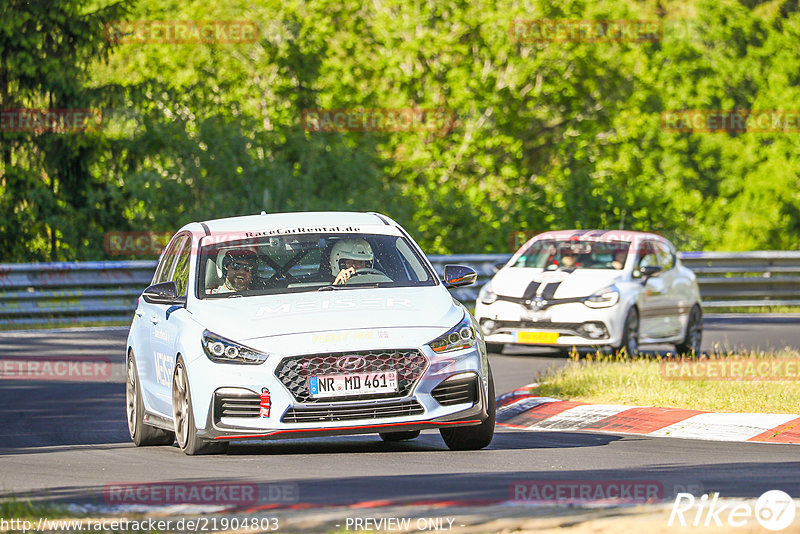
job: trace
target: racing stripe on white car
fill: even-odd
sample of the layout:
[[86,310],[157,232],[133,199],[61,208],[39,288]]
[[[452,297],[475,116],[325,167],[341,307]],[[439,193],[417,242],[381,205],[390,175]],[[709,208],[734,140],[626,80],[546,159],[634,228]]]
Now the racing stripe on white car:
[[528,285],[523,294],[523,298],[529,300],[533,299],[534,297],[538,295],[538,291],[542,283],[534,281]]
[[562,281],[558,281],[560,282],[555,282],[544,285],[544,288],[540,291],[538,296],[540,296],[546,300],[552,300],[554,297],[556,292]]

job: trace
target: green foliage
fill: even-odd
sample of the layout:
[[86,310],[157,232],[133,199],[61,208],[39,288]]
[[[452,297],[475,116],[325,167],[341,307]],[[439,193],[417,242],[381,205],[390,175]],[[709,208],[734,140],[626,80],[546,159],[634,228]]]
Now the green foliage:
[[[231,0],[223,3],[141,0],[121,3],[73,0],[56,3],[6,0],[0,9],[0,107],[104,107],[103,130],[85,134],[0,133],[0,251],[8,260],[102,258],[102,233],[117,230],[174,230],[189,221],[266,211],[343,209],[385,212],[406,226],[429,253],[505,251],[510,233],[561,228],[620,227],[661,232],[685,249],[792,249],[800,245],[800,145],[793,133],[680,133],[661,128],[661,113],[681,109],[798,109],[800,15],[791,2],[746,3],[733,0],[653,3],[567,0],[479,1]],[[250,20],[260,25],[256,42],[198,44],[105,42],[103,24],[120,20]],[[459,118],[450,132],[304,132],[301,113],[307,109],[450,109]],[[513,21],[534,19],[659,20],[665,31],[657,42],[516,42],[509,30]]]

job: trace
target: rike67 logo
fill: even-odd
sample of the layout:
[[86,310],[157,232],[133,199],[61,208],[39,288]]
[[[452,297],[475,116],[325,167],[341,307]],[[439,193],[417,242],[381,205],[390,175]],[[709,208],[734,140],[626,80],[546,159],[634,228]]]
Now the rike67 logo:
[[713,493],[711,497],[707,494],[702,495],[699,499],[688,493],[679,493],[672,507],[667,526],[673,526],[676,522],[681,526],[706,527],[713,526],[742,527],[748,525],[754,519],[764,528],[771,531],[779,531],[785,529],[794,521],[796,514],[796,503],[788,494],[780,490],[770,490],[760,496],[754,506],[749,502],[733,501],[719,502],[719,494]]

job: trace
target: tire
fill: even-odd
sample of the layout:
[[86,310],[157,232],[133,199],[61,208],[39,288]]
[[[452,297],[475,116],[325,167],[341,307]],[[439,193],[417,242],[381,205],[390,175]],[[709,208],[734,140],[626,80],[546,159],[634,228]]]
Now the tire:
[[487,351],[491,353],[502,354],[505,344],[501,343],[493,343],[487,342],[486,345]]
[[141,388],[133,352],[129,351],[126,367],[126,411],[129,433],[133,443],[137,446],[171,445],[175,440],[175,436],[173,432],[154,427],[144,423],[144,415],[145,411],[141,392]]
[[683,342],[675,345],[676,350],[679,355],[686,355],[695,356],[701,354],[702,336],[702,311],[698,305],[694,305],[690,313],[687,325],[687,329]]
[[385,432],[379,434],[383,441],[392,442],[415,439],[420,435],[420,430],[415,430],[411,431]]
[[477,450],[487,447],[491,442],[493,437],[495,426],[496,407],[495,390],[490,367],[489,370],[488,403],[487,411],[488,415],[487,419],[477,426],[473,426],[449,428],[440,428],[440,433],[445,443],[449,449],[454,451]]
[[175,424],[175,435],[179,446],[186,455],[218,454],[223,453],[228,449],[228,442],[207,442],[198,437],[193,414],[191,395],[187,378],[185,365],[180,355],[175,366],[172,389],[173,409],[173,416]]
[[623,335],[619,346],[614,347],[614,352],[621,355],[624,353],[627,357],[636,357],[639,353],[639,314],[636,307],[632,307],[627,314],[623,329]]

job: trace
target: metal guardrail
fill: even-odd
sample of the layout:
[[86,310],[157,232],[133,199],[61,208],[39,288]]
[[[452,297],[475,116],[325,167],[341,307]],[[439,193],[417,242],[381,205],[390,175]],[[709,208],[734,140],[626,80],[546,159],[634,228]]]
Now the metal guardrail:
[[63,324],[122,320],[131,317],[138,297],[151,280],[156,264],[154,260],[142,261],[111,261],[56,263],[0,264],[0,324],[28,325],[49,324]]
[[[84,323],[126,320],[131,317],[138,297],[150,281],[156,265],[155,260],[141,261],[114,261],[25,264],[0,264],[0,325],[28,325]],[[765,251],[738,253],[712,252],[687,252],[680,255],[682,263],[696,272],[705,308],[730,308],[780,306],[800,306],[800,251]],[[479,273],[478,283],[473,286],[452,290],[454,297],[466,303],[474,302],[480,289],[494,273],[495,264],[508,261],[510,254],[473,254],[469,255],[436,255],[428,256],[440,276],[446,264],[461,264],[471,266]]]

